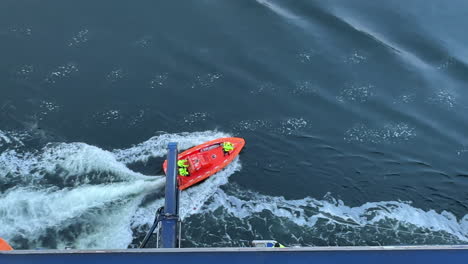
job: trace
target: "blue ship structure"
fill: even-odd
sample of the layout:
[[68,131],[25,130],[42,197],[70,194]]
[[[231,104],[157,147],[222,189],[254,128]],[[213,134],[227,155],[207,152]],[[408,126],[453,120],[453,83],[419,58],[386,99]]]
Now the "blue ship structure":
[[[165,263],[176,264],[180,263],[223,264],[240,263],[238,264],[273,263],[286,264],[290,263],[307,264],[357,263],[364,264],[396,264],[411,263],[438,264],[442,263],[455,264],[468,264],[468,246],[391,246],[369,247],[308,247],[286,248],[274,247],[276,241],[255,241],[256,247],[246,248],[180,248],[180,237],[181,223],[178,215],[179,209],[179,192],[177,184],[177,143],[168,143],[168,160],[164,207],[158,210],[155,221],[148,234],[144,239],[139,249],[111,250],[22,250],[0,251],[0,264],[36,263],[41,264],[80,264],[87,263],[114,264]],[[155,230],[156,232],[156,248],[149,249],[144,248]]]

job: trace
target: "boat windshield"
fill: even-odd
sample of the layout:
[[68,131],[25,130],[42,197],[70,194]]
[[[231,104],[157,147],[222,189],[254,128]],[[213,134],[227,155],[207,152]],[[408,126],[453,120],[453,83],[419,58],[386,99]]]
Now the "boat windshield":
[[200,152],[204,152],[209,151],[213,149],[217,148],[221,146],[221,144],[213,144],[215,145],[211,145],[200,150]]

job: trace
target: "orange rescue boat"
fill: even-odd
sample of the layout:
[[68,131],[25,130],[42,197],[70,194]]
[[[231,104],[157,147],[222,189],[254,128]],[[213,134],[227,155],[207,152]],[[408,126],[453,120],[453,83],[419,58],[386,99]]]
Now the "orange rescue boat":
[[[241,138],[229,137],[231,138],[221,138],[207,142],[187,150],[178,155],[178,160],[186,160],[188,163],[188,169],[189,175],[187,176],[178,175],[179,189],[183,190],[206,179],[223,169],[235,159],[238,155],[244,146],[245,144],[245,140]],[[233,147],[232,151],[225,152],[223,148],[223,144],[228,142],[231,143]],[[163,164],[163,167],[165,174],[167,169],[167,159]]]
[[14,249],[6,242],[6,241],[1,238],[0,239],[0,251],[9,251]]

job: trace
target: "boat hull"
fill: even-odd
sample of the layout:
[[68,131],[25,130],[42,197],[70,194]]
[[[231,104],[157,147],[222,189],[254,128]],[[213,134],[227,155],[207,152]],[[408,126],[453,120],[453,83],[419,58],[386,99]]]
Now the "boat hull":
[[[179,189],[183,190],[203,181],[225,168],[228,165],[238,156],[245,144],[245,140],[241,138],[230,137],[228,138],[221,138],[213,140],[189,149],[183,152],[178,155],[178,160],[187,160],[189,164],[188,170],[191,174],[188,176],[184,176],[178,175]],[[234,149],[228,153],[224,152],[221,144],[225,142],[230,142],[234,147]],[[163,167],[165,174],[167,169],[167,159],[163,164]]]

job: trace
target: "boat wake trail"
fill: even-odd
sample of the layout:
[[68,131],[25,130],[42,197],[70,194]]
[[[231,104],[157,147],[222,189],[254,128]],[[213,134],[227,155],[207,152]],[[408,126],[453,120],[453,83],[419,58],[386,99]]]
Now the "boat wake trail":
[[[116,227],[123,221],[128,225],[132,211],[136,209],[144,194],[156,190],[164,184],[162,177],[155,180],[139,180],[109,184],[91,185],[86,185],[74,188],[59,189],[55,187],[43,188],[27,187],[13,188],[5,192],[1,197],[0,212],[1,216],[2,236],[14,242],[27,243],[27,248],[46,247],[49,239],[57,242],[56,247],[62,248],[66,246],[81,248],[96,247],[106,247],[115,245],[124,241],[113,241],[115,237],[109,238],[109,234],[131,233],[128,229],[113,230],[108,234],[99,229],[103,226]],[[89,240],[90,233],[94,236],[96,240]],[[129,215],[123,215],[120,211],[127,211]],[[83,235],[87,237],[83,242]],[[74,241],[75,235],[78,240]],[[124,247],[128,245],[119,244]]]
[[[432,210],[426,211],[414,207],[409,203],[395,201],[369,202],[357,207],[346,206],[343,201],[337,200],[328,195],[322,201],[309,197],[297,200],[288,200],[282,197],[273,197],[239,189],[231,185],[224,191],[219,189],[203,207],[199,218],[190,220],[194,222],[201,221],[212,224],[211,229],[219,229],[218,233],[213,234],[207,239],[203,239],[203,232],[197,229],[187,231],[186,235],[195,246],[219,246],[244,246],[253,239],[276,239],[290,245],[315,246],[392,245],[411,244],[466,244],[468,240],[468,214],[459,220],[452,213],[445,211],[439,213]],[[235,234],[238,239],[234,241],[228,238]]]
[[[223,170],[219,172],[213,177],[209,178],[201,184],[196,185],[180,193],[180,210],[179,214],[182,220],[185,220],[191,216],[199,214],[204,212],[203,207],[212,196],[219,191],[220,186],[225,185],[228,181],[229,176],[242,168],[239,160],[237,157],[234,161]],[[159,207],[163,206],[164,202],[164,198],[161,198],[144,207],[140,208],[133,217],[132,226],[138,232],[144,235],[147,232],[154,220],[154,214]]]
[[[50,143],[37,150],[25,150],[19,138],[10,136],[6,133],[2,133],[1,142],[6,148],[0,155],[0,236],[10,241],[13,246],[18,249],[47,248],[126,248],[132,243],[135,218],[148,195],[160,192],[165,182],[165,176],[147,176],[129,169],[127,165],[138,162],[144,162],[153,157],[165,157],[167,142],[177,141],[181,150],[215,138],[228,135],[217,132],[207,131],[198,133],[166,134],[156,136],[131,148],[109,151],[83,143]],[[210,193],[198,192],[191,199],[200,201],[192,204],[201,206],[203,201],[202,196]],[[160,200],[150,203],[156,205]]]
[[[83,143],[50,143],[37,150],[26,150],[20,137],[13,137],[7,133],[1,133],[0,175],[0,236],[8,240],[17,249],[47,248],[124,248],[136,246],[152,224],[155,212],[163,203],[162,195],[165,176],[150,176],[131,170],[127,165],[150,162],[155,157],[164,158],[168,142],[177,141],[181,150],[221,137],[230,137],[226,133],[207,131],[192,133],[158,135],[130,148],[109,151]],[[468,242],[468,215],[459,219],[450,212],[418,209],[406,202],[394,201],[371,202],[355,207],[351,207],[329,195],[321,200],[308,197],[297,200],[289,200],[282,197],[274,197],[244,190],[233,183],[228,185],[228,178],[242,168],[238,158],[214,177],[181,193],[180,217],[184,220],[183,245],[199,247],[210,246],[247,246],[252,239],[277,239],[288,245],[342,246],[347,245],[444,244],[459,244]]]

